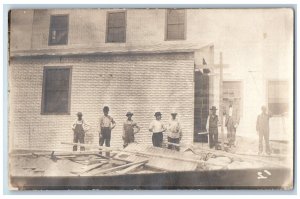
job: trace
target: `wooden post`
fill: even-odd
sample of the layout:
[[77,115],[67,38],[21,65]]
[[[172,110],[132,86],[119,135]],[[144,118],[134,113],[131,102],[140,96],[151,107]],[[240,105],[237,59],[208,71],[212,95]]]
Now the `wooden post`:
[[220,87],[219,89],[220,91],[219,98],[220,96],[219,105],[219,113],[221,124],[221,136],[222,142],[221,147],[223,151],[224,149],[224,135],[223,118],[223,61],[222,52],[220,52],[220,85],[219,83]]

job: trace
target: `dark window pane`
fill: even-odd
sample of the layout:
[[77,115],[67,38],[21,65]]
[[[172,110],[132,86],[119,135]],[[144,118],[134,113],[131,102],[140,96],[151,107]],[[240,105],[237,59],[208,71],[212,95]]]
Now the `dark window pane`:
[[44,107],[43,112],[46,113],[54,113],[52,114],[59,113],[68,113],[69,103],[69,87],[70,69],[68,68],[53,68],[49,69],[45,69],[44,83],[44,87],[43,106]]
[[49,33],[49,44],[52,45],[67,44],[68,38],[68,16],[66,15],[62,16],[51,16],[50,28]]
[[185,39],[185,10],[181,9],[182,10],[177,10],[173,9],[175,10],[167,10],[167,28],[166,39],[169,40],[181,40]]
[[126,38],[126,21],[125,16],[126,18],[125,12],[119,12],[115,13],[110,13],[107,15],[108,19],[107,36],[107,42],[125,42]]
[[177,25],[168,25],[167,35],[168,39],[176,40],[177,39],[184,39],[184,25],[179,24]]
[[280,115],[285,113],[288,112],[288,103],[289,101],[287,93],[289,92],[288,83],[287,81],[269,81],[268,86],[268,107],[272,114],[276,115]]

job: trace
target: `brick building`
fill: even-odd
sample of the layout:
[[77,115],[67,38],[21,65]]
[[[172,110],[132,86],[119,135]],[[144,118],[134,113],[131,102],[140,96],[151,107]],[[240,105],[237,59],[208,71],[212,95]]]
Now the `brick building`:
[[[203,131],[210,105],[219,106],[219,69],[217,65],[219,57],[214,55],[216,50],[224,52],[224,60],[230,66],[224,68],[223,103],[229,98],[238,99],[242,117],[241,126],[244,134],[253,133],[253,126],[261,104],[275,105],[274,110],[281,114],[290,108],[292,82],[287,81],[291,76],[291,70],[281,76],[284,67],[276,65],[277,72],[268,75],[270,65],[266,63],[272,59],[263,49],[272,48],[274,40],[285,48],[279,52],[273,50],[275,54],[281,56],[280,64],[287,60],[290,66],[290,43],[291,35],[283,31],[277,36],[270,36],[271,42],[262,45],[261,37],[250,44],[252,51],[244,46],[250,38],[271,32],[279,26],[268,25],[269,29],[253,32],[249,31],[249,37],[242,36],[240,46],[232,43],[232,47],[245,49],[243,58],[250,60],[247,56],[257,56],[260,61],[256,68],[259,74],[253,74],[255,69],[251,69],[241,61],[236,61],[236,50],[225,48],[229,35],[228,30],[237,33],[245,28],[241,25],[233,31],[229,29],[236,26],[233,20],[220,22],[224,16],[228,18],[232,17],[221,10],[173,9],[66,9],[62,10],[12,10],[10,18],[10,39],[9,94],[10,105],[9,110],[9,124],[10,140],[12,148],[27,148],[68,149],[60,145],[60,141],[72,141],[71,123],[77,118],[75,114],[79,111],[83,112],[84,118],[91,126],[90,134],[94,136],[94,143],[98,142],[97,122],[102,112],[102,107],[107,104],[111,109],[110,114],[116,121],[117,125],[112,134],[112,146],[121,146],[122,123],[126,119],[125,114],[128,110],[134,112],[134,120],[138,122],[142,128],[136,139],[140,143],[151,144],[151,135],[148,131],[148,127],[155,111],[162,111],[163,121],[167,121],[172,110],[176,109],[183,128],[183,142],[187,143],[198,141],[197,133]],[[280,13],[278,17],[267,21],[260,20],[271,13],[256,12],[257,21],[251,21],[252,11],[240,16],[241,10],[236,10],[232,14],[246,20],[249,26],[256,25],[263,28],[272,20],[282,21],[279,25],[289,29],[291,13],[287,12]],[[275,92],[267,92],[279,88],[283,91],[290,87],[289,95],[284,98],[275,96]],[[257,89],[261,93],[262,97],[257,97]]]

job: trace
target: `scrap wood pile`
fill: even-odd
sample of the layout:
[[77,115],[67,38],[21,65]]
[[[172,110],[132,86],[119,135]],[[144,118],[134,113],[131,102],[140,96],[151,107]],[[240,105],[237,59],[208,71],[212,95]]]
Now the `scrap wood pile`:
[[[92,176],[115,175],[147,173],[162,172],[179,172],[201,170],[239,169],[250,168],[256,168],[266,166],[283,166],[272,162],[245,156],[207,149],[196,148],[192,146],[188,147],[181,151],[172,150],[139,144],[133,143],[124,149],[109,147],[103,147],[87,144],[76,144],[79,146],[84,146],[87,151],[77,152],[36,150],[16,150],[10,153],[11,159],[10,160],[11,175],[16,176]],[[74,143],[67,143],[63,142],[64,145],[74,145]]]

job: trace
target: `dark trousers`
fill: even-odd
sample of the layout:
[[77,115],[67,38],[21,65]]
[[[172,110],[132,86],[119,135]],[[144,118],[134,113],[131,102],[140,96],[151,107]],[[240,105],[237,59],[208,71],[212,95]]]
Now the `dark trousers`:
[[210,148],[217,147],[218,141],[218,133],[209,133],[209,146]]
[[[111,129],[108,127],[102,127],[101,130],[99,138],[99,145],[102,146],[103,146],[105,142],[105,145],[106,147],[110,147],[111,133]],[[106,156],[108,156],[111,154],[108,152],[106,152]]]
[[[82,144],[84,144],[84,133],[80,133],[74,132],[73,143],[78,143],[78,142]],[[80,151],[84,151],[85,149],[85,147],[84,146],[80,146]],[[73,147],[73,151],[77,151],[77,145],[74,145]]]
[[158,147],[162,147],[163,137],[163,133],[161,132],[159,133],[153,133],[152,138],[152,140],[153,146]]
[[263,138],[265,142],[266,152],[266,153],[270,153],[271,151],[270,152],[269,139],[269,132],[267,131],[260,131],[259,134],[259,151],[260,153],[263,152]]
[[[174,138],[168,137],[168,142],[172,143],[179,144],[179,140],[180,142],[179,138]],[[179,146],[175,146],[170,144],[168,144],[168,149],[173,149],[174,151],[174,149],[178,151],[180,150],[180,147]]]

